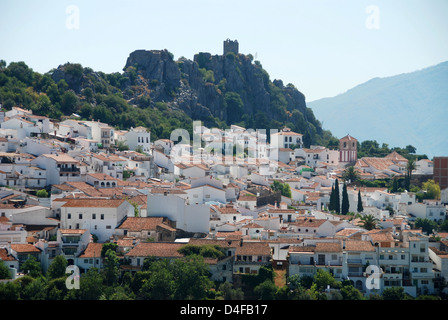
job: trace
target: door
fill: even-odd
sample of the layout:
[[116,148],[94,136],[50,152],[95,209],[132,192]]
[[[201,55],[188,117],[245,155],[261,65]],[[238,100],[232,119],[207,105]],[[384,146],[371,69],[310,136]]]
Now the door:
[[325,265],[325,255],[323,254],[319,254],[318,257],[318,264],[321,265]]

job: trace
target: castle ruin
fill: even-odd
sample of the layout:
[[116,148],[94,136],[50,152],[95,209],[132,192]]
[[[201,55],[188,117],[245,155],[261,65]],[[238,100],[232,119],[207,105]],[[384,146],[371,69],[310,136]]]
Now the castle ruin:
[[229,39],[228,39],[224,41],[223,45],[223,49],[224,55],[225,55],[230,52],[233,52],[234,54],[238,54],[239,46],[238,41],[236,40],[233,41]]

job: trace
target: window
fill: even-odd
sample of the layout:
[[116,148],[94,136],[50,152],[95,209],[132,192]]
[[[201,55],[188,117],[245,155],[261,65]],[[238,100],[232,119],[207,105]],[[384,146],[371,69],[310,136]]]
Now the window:
[[104,220],[104,214],[101,214],[100,218],[102,219],[100,220]]
[[106,229],[111,229],[111,227],[112,226],[108,225],[107,224]]
[[94,212],[92,215],[92,219],[96,219],[96,214]]
[[69,212],[67,215],[67,219],[71,219],[71,214]]
[[83,217],[83,215],[81,214],[79,214],[79,219],[82,219]]

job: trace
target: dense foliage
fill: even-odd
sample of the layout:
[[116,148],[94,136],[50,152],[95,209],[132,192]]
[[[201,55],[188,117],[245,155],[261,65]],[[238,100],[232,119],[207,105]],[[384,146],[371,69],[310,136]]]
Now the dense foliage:
[[121,90],[121,86],[124,82],[129,81],[129,77],[119,73],[106,74],[101,72],[95,72],[89,68],[84,68],[79,64],[72,64],[68,63],[63,66],[64,71],[72,80],[69,85],[63,78],[56,82],[53,78],[54,69],[43,75],[34,71],[23,62],[11,62],[8,66],[4,60],[0,60],[0,101],[3,110],[9,110],[14,106],[19,106],[32,110],[34,114],[47,116],[56,120],[61,120],[74,114],[79,115],[82,120],[99,120],[121,129],[140,126],[150,128],[154,138],[169,138],[173,128],[184,128],[191,132],[192,121],[184,112],[168,108],[166,103],[160,102],[156,103],[151,108],[149,98],[143,96],[137,101],[137,105],[129,103],[124,97],[126,93]]

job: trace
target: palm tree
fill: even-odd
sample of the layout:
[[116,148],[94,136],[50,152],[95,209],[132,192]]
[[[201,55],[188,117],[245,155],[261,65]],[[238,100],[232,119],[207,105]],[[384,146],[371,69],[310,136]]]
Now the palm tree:
[[376,228],[379,220],[372,215],[370,214],[369,214],[361,217],[362,225],[363,228],[367,230],[371,230]]
[[343,178],[345,181],[349,181],[350,183],[351,184],[355,182],[360,179],[360,175],[357,169],[356,170],[354,166],[349,166],[343,173]]
[[406,166],[406,170],[405,183],[406,190],[410,191],[410,183],[412,175],[412,171],[416,169],[416,164],[414,159],[410,159],[407,164]]

